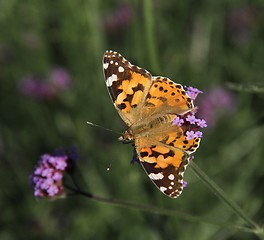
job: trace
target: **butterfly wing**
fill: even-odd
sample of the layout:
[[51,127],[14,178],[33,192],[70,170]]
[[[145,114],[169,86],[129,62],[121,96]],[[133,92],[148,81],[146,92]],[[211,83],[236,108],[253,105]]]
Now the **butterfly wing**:
[[182,86],[182,85],[175,83],[169,79],[165,77],[153,77],[151,85],[144,104],[142,114],[150,116],[156,115],[175,114],[180,115],[178,114],[183,114],[193,109],[193,103],[190,97],[186,93]]
[[182,193],[183,189],[183,175],[187,166],[189,162],[189,157],[185,156],[184,156],[179,167],[177,168],[170,164],[165,168],[164,169],[155,167],[156,163],[141,162],[141,164],[152,181],[162,193],[172,198],[176,198]]
[[173,82],[167,78],[161,77],[152,77],[150,73],[146,70],[133,65],[118,53],[113,51],[106,51],[103,60],[103,65],[105,78],[109,93],[119,114],[126,124],[131,128],[134,135],[135,146],[140,162],[150,178],[163,193],[173,198],[177,197],[181,194],[183,187],[183,175],[190,159],[190,154],[196,150],[199,144],[200,138],[187,140],[184,129],[174,124],[173,121],[176,115],[183,114],[193,109],[193,104],[191,99],[187,95],[182,86]]
[[140,123],[146,120],[146,118],[154,116],[158,117],[169,113],[172,114],[182,114],[191,110],[193,106],[192,100],[188,97],[182,85],[175,83],[169,79],[164,77],[154,77],[145,69],[133,65],[117,52],[111,51],[106,51],[103,60],[103,65],[105,78],[109,93],[116,108],[119,114],[128,126],[136,123]]
[[168,196],[174,198],[178,197],[181,193],[183,189],[183,176],[190,159],[190,154],[194,152],[198,148],[200,140],[198,137],[187,141],[185,133],[182,128],[172,123],[173,115],[168,115],[167,117],[168,121],[155,127],[155,128],[148,137],[140,137],[135,139],[135,146],[140,162],[150,178],[159,189],[161,191]]
[[103,62],[104,73],[107,87],[110,95],[115,106],[119,114],[128,126],[131,126],[137,119],[139,110],[142,109],[142,105],[151,85],[152,81],[152,77],[150,73],[146,70],[133,65],[118,53],[113,51],[106,51],[104,55]]

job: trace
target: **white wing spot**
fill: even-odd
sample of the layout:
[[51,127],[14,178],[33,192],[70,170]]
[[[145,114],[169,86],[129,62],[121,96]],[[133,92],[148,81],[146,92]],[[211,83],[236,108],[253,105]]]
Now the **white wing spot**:
[[165,187],[161,186],[160,189],[160,191],[164,192],[168,189]]
[[163,179],[164,177],[165,176],[161,173],[155,174],[156,173],[151,173],[148,175],[150,179],[155,180]]
[[118,62],[115,62],[116,67],[118,64]]
[[118,71],[120,72],[124,72],[124,68],[121,66],[119,66]]
[[111,76],[107,78],[106,83],[107,87],[109,87],[113,85],[111,84],[115,81],[117,81],[117,75],[113,74]]
[[174,182],[169,183],[172,185],[174,185]]
[[109,64],[110,63],[105,63],[104,62],[103,67],[105,70],[108,68]]
[[172,174],[171,173],[168,177],[168,179],[173,180],[174,180],[175,176]]
[[113,60],[112,61],[111,59],[110,64],[113,64]]
[[172,186],[167,187],[170,189],[172,189]]

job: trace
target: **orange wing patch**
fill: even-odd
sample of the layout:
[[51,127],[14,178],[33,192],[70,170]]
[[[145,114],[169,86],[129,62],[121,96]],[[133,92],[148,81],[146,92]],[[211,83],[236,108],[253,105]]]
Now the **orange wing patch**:
[[145,106],[147,110],[150,114],[157,111],[164,111],[164,113],[178,114],[182,114],[193,109],[193,104],[191,99],[187,95],[183,88],[180,84],[176,84],[167,78],[163,77],[153,77],[153,81],[148,94],[145,102]]
[[136,120],[137,116],[137,110],[138,105],[143,103],[148,91],[152,81],[152,77],[150,73],[146,70],[133,65],[124,58],[118,53],[113,51],[106,51],[103,61],[103,65],[105,78],[109,93],[115,106],[119,113],[121,117],[126,123],[129,126]]
[[171,165],[177,168],[178,168],[185,157],[186,154],[181,150],[177,149],[171,150],[171,148],[162,146],[152,146],[154,147],[138,149],[140,150],[139,151],[140,160],[145,162],[152,163],[156,163],[155,168],[165,168],[169,166],[167,165]]

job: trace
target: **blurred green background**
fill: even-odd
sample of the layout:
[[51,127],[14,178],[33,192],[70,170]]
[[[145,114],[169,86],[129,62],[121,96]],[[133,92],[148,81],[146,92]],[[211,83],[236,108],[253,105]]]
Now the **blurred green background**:
[[[263,203],[264,165],[263,161],[264,121],[264,23],[264,4],[263,0],[241,1],[158,1],[117,1],[78,0],[36,1],[0,0],[0,111],[0,187],[0,239],[146,239],[198,239],[257,239],[254,235],[199,222],[190,222],[177,217],[169,217],[128,209],[115,207],[81,197],[74,197],[50,202],[45,200],[35,201],[28,179],[41,154],[53,152],[58,147],[76,146],[80,155],[79,165],[87,184],[87,191],[100,195],[179,210],[187,213],[230,224],[244,224],[241,220],[227,207],[188,169],[185,175],[188,186],[177,200],[166,198],[150,181],[139,164],[129,165],[134,149],[117,141],[118,135],[87,125],[87,120],[120,132],[126,129],[113,106],[106,89],[102,71],[102,56],[106,49],[116,50],[133,63],[147,69],[155,75],[162,75],[184,85],[196,87],[204,92],[198,99],[201,113],[208,122],[201,145],[195,155],[195,162],[234,200],[258,223],[263,223]],[[109,164],[113,165],[109,171],[105,171]]]

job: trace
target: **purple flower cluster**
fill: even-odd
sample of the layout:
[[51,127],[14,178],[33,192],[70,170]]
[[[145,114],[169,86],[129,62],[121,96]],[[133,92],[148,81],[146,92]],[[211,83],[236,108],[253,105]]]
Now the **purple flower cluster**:
[[210,126],[214,126],[217,121],[218,117],[229,115],[233,113],[236,109],[236,100],[234,95],[228,90],[222,87],[217,87],[207,91],[207,92],[200,100],[199,107],[200,105],[199,112],[199,116],[205,119],[209,124],[210,122]]
[[130,25],[132,17],[132,11],[130,5],[127,3],[122,3],[124,4],[120,4],[117,8],[104,18],[103,24],[106,31],[110,33],[114,33],[121,30],[125,29]]
[[48,154],[44,154],[39,161],[38,165],[35,169],[35,170],[31,176],[31,181],[34,188],[34,193],[35,197],[53,197],[63,195],[64,191],[62,183],[63,174],[66,169],[68,164],[67,161],[68,160],[68,156],[53,156]]
[[[202,128],[208,127],[207,126],[207,124],[205,120],[196,117],[197,109],[199,108],[195,107],[193,110],[185,114],[176,116],[173,122],[175,124],[182,127],[184,129],[186,136],[186,140],[190,140],[196,138],[202,138],[202,132],[197,129]],[[197,97],[199,93],[203,93],[201,91],[195,88],[191,87],[184,87],[188,96],[189,96],[194,102]]]
[[25,77],[21,82],[19,86],[19,89],[22,94],[32,97],[36,99],[43,100],[51,99],[58,95],[58,93],[69,88],[71,81],[70,75],[68,73],[65,69],[59,67],[52,69],[51,72],[50,71],[48,78],[37,77],[32,75],[32,76]]
[[230,37],[232,41],[236,44],[242,44],[247,43],[251,40],[253,36],[254,30],[255,29],[257,24],[260,24],[259,20],[260,20],[259,16],[261,15],[260,10],[255,7],[254,7],[249,4],[245,4],[247,5],[242,5],[236,6],[232,9],[229,12],[227,16],[227,29]]

